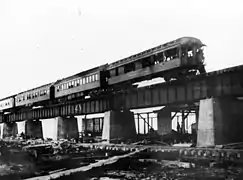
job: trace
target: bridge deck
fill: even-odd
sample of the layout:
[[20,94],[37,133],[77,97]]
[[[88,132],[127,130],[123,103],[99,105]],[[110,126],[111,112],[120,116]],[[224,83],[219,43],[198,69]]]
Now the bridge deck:
[[45,119],[60,116],[78,115],[100,113],[113,109],[134,109],[151,107],[167,105],[197,102],[202,99],[213,97],[236,97],[243,96],[243,65],[199,75],[185,81],[171,81],[173,82],[159,84],[132,90],[125,90],[122,92],[112,94],[114,95],[105,96],[95,99],[88,99],[80,101],[72,102],[68,104],[64,104],[52,106],[48,106],[40,109],[26,110],[19,112],[2,115],[0,121],[9,122],[20,121],[34,119]]

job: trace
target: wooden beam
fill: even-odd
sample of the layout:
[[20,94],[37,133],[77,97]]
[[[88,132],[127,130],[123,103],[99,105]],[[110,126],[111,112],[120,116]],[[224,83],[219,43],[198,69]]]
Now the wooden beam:
[[123,155],[119,156],[115,156],[104,160],[101,160],[95,163],[90,164],[90,165],[77,168],[54,173],[53,174],[36,177],[25,179],[26,180],[50,180],[57,179],[63,176],[68,176],[72,175],[76,173],[85,172],[87,172],[95,168],[98,168],[105,165],[109,165],[114,163],[118,161],[119,160],[130,157],[131,156],[144,150],[146,148],[136,151]]

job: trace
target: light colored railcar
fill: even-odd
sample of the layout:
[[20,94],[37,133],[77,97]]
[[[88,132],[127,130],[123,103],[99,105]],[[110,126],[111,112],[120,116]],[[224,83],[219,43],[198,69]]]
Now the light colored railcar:
[[107,65],[101,65],[103,66],[96,67],[87,71],[84,71],[75,75],[66,78],[58,81],[54,84],[55,90],[55,98],[66,97],[66,96],[75,95],[70,98],[74,98],[79,97],[85,95],[85,92],[92,91],[100,88],[104,85],[105,81],[105,69]]
[[37,104],[42,102],[45,101],[51,100],[52,97],[54,92],[51,91],[53,91],[51,87],[52,87],[52,83],[51,83],[29,90],[25,91],[20,93],[15,96],[15,105],[16,107],[21,106],[31,105],[36,103]]
[[5,109],[10,109],[14,107],[14,96],[10,96],[12,97],[8,97],[0,100],[0,111],[7,110]]
[[204,65],[203,46],[205,46],[199,39],[191,37],[184,37],[178,39],[156,47],[150,49],[113,63],[111,63],[107,69],[109,72],[108,84],[113,85],[129,81],[136,82],[136,81],[143,80],[147,77],[148,79],[152,77],[164,77],[165,81],[168,81],[173,78],[179,79],[190,72],[196,73],[196,71],[200,71],[200,73],[205,73]]

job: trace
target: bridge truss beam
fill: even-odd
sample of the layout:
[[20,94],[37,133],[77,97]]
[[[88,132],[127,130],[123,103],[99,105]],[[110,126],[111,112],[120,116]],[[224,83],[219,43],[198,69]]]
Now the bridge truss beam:
[[171,81],[173,82],[159,84],[132,90],[125,90],[114,94],[101,97],[98,99],[88,99],[80,101],[72,102],[68,104],[61,104],[38,109],[24,110],[18,112],[2,115],[0,117],[0,121],[5,122],[10,122],[37,119],[44,119],[53,118],[59,116],[81,115],[88,114],[101,113],[110,110],[135,109],[177,104],[185,104],[197,102],[202,99],[213,97],[227,97],[225,96],[236,97],[243,96],[243,66],[239,66],[230,68],[205,74],[198,75],[190,79],[182,81]]

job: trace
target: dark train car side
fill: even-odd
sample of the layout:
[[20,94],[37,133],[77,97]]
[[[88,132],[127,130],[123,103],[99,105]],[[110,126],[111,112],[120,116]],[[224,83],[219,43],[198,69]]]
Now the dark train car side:
[[7,97],[0,100],[0,111],[2,111],[2,112],[9,109],[13,108],[15,105],[14,99],[15,101],[14,96],[9,96],[11,97]]
[[51,101],[49,100],[53,99],[54,91],[53,93],[53,88],[52,84],[54,83],[50,83],[30,90],[25,91],[20,93],[15,96],[15,106],[17,107],[21,106],[34,105],[34,104],[39,105],[43,102],[46,101]]
[[55,97],[56,99],[65,97],[69,99],[72,99],[80,97],[84,97],[85,95],[89,95],[95,91],[95,90],[99,90],[104,87],[106,86],[106,82],[105,71],[107,65],[101,65],[103,66],[96,67],[87,71],[84,71],[75,75],[66,78],[58,81],[54,84],[55,92]]
[[109,73],[108,84],[112,86],[130,81],[133,83],[146,79],[150,79],[156,77],[164,77],[165,80],[168,81],[173,78],[178,79],[184,75],[185,76],[190,72],[194,71],[194,75],[199,69],[200,73],[205,72],[204,65],[203,49],[202,48],[204,45],[200,40],[192,37],[184,37],[178,39],[145,51],[134,55],[116,62],[109,64],[107,69]]

